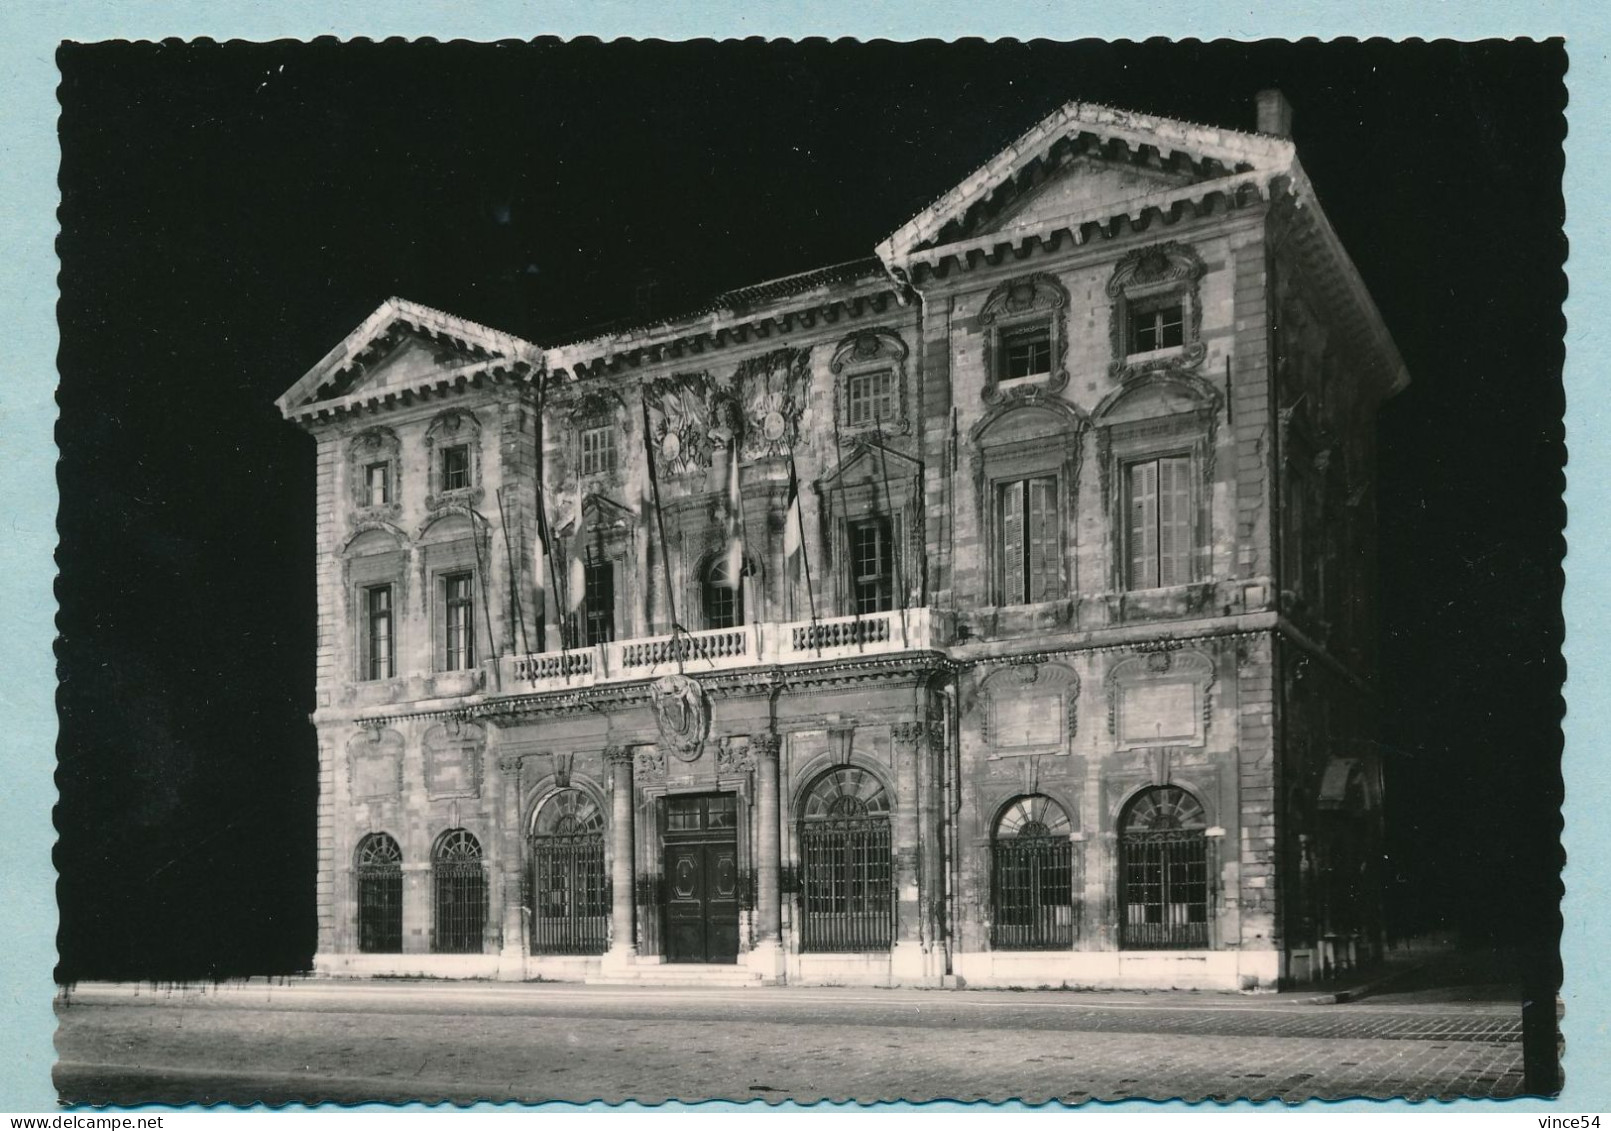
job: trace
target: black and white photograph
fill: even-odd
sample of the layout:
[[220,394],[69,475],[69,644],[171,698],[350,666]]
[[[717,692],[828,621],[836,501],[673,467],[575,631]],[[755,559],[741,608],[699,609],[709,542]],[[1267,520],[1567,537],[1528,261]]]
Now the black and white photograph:
[[1444,1100],[1553,1096],[1584,1063],[1559,1038],[1561,905],[1566,43],[1561,40],[1407,41],[324,40],[63,42],[60,51],[57,952],[55,1087],[62,1105],[815,1101]]

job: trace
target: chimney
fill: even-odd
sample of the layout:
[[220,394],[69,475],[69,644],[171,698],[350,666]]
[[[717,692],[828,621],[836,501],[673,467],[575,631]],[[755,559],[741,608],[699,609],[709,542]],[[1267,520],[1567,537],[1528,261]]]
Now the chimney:
[[1291,105],[1280,90],[1274,89],[1266,89],[1258,92],[1256,96],[1258,132],[1290,139],[1292,131],[1293,110]]

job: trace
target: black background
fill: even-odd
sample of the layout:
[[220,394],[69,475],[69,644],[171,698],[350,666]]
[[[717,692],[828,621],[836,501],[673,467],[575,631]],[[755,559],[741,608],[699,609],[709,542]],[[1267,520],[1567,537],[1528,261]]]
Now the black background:
[[388,296],[400,295],[548,344],[633,311],[641,281],[654,276],[659,313],[673,313],[723,289],[858,257],[1059,104],[1077,98],[1246,130],[1257,89],[1279,86],[1295,104],[1299,155],[1398,343],[1414,383],[1382,413],[1381,492],[1385,733],[1394,931],[1450,928],[1503,942],[1553,942],[1558,929],[1562,424],[1564,47],[1554,43],[768,44],[316,43],[67,45],[61,49],[60,422],[58,979],[198,977],[305,970],[314,948],[313,465],[311,440],[278,417],[271,402]]

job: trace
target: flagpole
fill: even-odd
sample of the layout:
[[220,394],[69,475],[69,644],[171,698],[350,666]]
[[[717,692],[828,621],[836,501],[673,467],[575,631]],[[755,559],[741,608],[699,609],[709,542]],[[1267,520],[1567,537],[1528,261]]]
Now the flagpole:
[[[564,604],[556,567],[551,528],[546,513],[546,492],[540,477],[537,492],[539,535],[543,542],[545,559],[556,611],[562,613]],[[568,651],[563,614],[558,619],[557,627],[562,658],[562,671],[567,682],[570,672],[568,660]],[[546,621],[546,600],[545,596],[544,615]]]
[[683,658],[680,637],[681,627],[677,619],[674,593],[669,565],[669,546],[666,540],[662,509],[654,460],[649,411],[644,387],[640,386],[640,404],[642,409],[645,456],[655,514],[656,526],[660,541],[660,555],[668,609],[671,620],[672,651],[676,660],[679,675],[683,673]]
[[[842,476],[844,471],[842,443],[837,408],[833,417],[833,427],[838,467],[836,473],[839,477],[839,497],[841,514],[845,522],[847,537],[845,548],[847,558],[853,558],[852,548],[849,543],[849,524]],[[862,627],[862,618],[857,594],[855,590],[855,561],[851,560],[844,563],[847,568],[840,572],[848,576],[850,588],[850,599],[855,625],[855,635],[859,651],[865,651],[865,643]]]
[[499,486],[497,493],[497,498],[506,551],[506,561],[509,567],[510,579],[510,592],[511,602],[518,626],[523,647],[526,653],[530,655],[530,642],[527,634],[518,587],[519,581],[513,560],[507,519],[503,501],[503,487]]
[[884,489],[885,505],[890,517],[891,548],[899,606],[903,648],[910,647],[907,637],[906,592],[900,547],[901,538],[897,537],[894,522],[894,510],[887,469],[887,452],[876,402],[874,403],[875,429],[879,442],[879,460]]
[[821,650],[821,642],[809,564],[809,556],[806,540],[793,445],[789,449],[790,479],[790,500],[793,506],[800,543],[799,545],[802,565],[808,596],[808,603],[812,627],[812,635],[819,658]]
[[[736,511],[738,539],[741,550],[734,582],[738,590],[740,606],[743,607],[746,589],[744,578],[748,571],[748,557],[749,545],[747,535],[747,527],[741,493],[737,490],[740,480],[739,441],[736,432],[731,442],[731,461],[730,475],[734,490],[730,490],[730,503]],[[756,623],[762,621],[765,617],[756,617]]]

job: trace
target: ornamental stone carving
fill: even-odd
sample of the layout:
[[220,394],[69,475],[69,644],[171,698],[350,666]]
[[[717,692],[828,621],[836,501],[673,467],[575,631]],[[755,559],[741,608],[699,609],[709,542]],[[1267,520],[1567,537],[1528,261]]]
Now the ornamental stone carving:
[[681,760],[689,762],[696,760],[709,733],[710,721],[710,703],[702,685],[692,678],[679,674],[669,674],[650,685],[651,703],[663,748]]
[[1213,662],[1201,652],[1181,649],[1179,642],[1161,641],[1129,658],[1117,662],[1107,674],[1108,731],[1117,738],[1120,750],[1160,746],[1203,746],[1212,709],[1211,691],[1215,678]]
[[1063,664],[1014,661],[997,668],[984,678],[980,688],[980,734],[994,757],[1065,753],[1077,733],[1080,680],[1076,672]]
[[739,365],[734,375],[734,394],[741,419],[741,456],[748,461],[784,456],[795,445],[809,381],[809,350],[786,348],[748,359]]
[[665,476],[678,476],[696,473],[710,467],[712,457],[712,409],[713,383],[705,372],[656,377],[644,385],[643,394],[649,413],[650,442],[654,447],[656,472]]
[[[864,428],[877,428],[887,435],[905,435],[911,431],[907,367],[910,349],[900,335],[886,328],[870,328],[851,334],[839,343],[830,361],[830,371],[836,376],[835,413],[842,431],[852,433]],[[850,384],[857,377],[876,372],[889,372],[893,404],[891,411],[871,420],[852,421],[849,410]]]
[[663,750],[656,747],[647,746],[638,748],[636,752],[635,765],[636,771],[642,775],[663,775],[666,770],[666,759]]
[[423,739],[423,745],[427,794],[431,799],[454,798],[473,798],[479,796],[487,732],[479,724],[450,719],[427,729]]
[[725,738],[716,747],[718,775],[734,775],[746,773],[754,768],[755,762],[751,741],[740,738]]
[[403,760],[404,740],[395,729],[370,728],[355,735],[347,742],[349,796],[355,802],[392,799],[401,795],[403,782]]
[[[1034,401],[1060,391],[1069,383],[1066,361],[1068,339],[1066,314],[1070,298],[1062,284],[1050,274],[1035,273],[1007,281],[992,291],[978,317],[979,324],[985,335],[985,361],[982,397],[987,404],[995,405],[1007,399],[1026,397]],[[1050,355],[1046,372],[1027,379],[1028,385],[1003,389],[1000,384],[1006,366],[1004,335],[1008,332],[1035,325],[1044,325],[1048,334],[1047,347]]]

